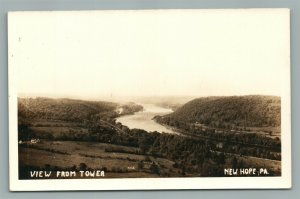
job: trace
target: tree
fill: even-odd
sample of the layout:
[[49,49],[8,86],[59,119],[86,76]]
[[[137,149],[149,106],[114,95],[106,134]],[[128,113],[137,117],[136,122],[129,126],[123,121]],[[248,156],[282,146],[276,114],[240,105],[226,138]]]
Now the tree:
[[80,163],[79,166],[79,170],[83,171],[87,169],[87,165],[84,163]]
[[220,164],[224,164],[225,162],[225,157],[224,153],[220,153],[217,158],[217,163]]
[[235,156],[234,156],[231,161],[232,166],[233,168],[237,168],[237,162],[238,164],[237,159]]
[[159,165],[153,164],[150,166],[150,169],[152,173],[159,174],[160,172],[160,170],[158,166]]
[[138,168],[139,170],[143,169],[144,165],[144,164],[142,160],[138,162]]

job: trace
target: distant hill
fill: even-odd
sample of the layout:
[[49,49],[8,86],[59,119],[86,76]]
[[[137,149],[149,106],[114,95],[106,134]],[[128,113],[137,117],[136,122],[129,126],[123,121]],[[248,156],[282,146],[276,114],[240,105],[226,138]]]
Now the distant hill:
[[135,99],[132,100],[139,102],[143,104],[153,104],[157,105],[161,107],[168,108],[172,109],[174,111],[179,107],[191,100],[195,98],[196,97],[190,96],[152,96],[148,97],[138,97]]
[[19,119],[32,119],[36,118],[41,119],[62,120],[69,121],[81,121],[84,119],[89,119],[93,115],[104,115],[108,116],[109,115],[116,114],[115,110],[119,104],[114,103],[99,101],[88,101],[68,99],[60,99],[42,98],[18,98],[18,115]]
[[178,122],[197,123],[213,127],[229,128],[238,127],[277,127],[281,125],[281,101],[280,97],[272,96],[266,96],[255,95],[251,96],[240,96],[218,97],[211,97],[199,98],[192,100],[180,107],[174,112],[159,119],[164,123],[167,124],[171,122]]

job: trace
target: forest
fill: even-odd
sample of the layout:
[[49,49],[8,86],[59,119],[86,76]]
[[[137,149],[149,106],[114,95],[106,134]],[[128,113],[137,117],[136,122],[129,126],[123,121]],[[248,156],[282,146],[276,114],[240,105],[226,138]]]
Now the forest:
[[[30,162],[24,155],[30,151],[33,153],[54,154],[65,159],[74,153],[71,149],[58,150],[59,148],[51,146],[57,142],[72,146],[76,144],[79,151],[78,156],[89,159],[103,159],[104,155],[112,159],[112,154],[119,154],[117,165],[111,165],[105,166],[105,171],[112,173],[125,173],[125,177],[141,177],[141,175],[161,177],[192,176],[224,176],[224,168],[238,168],[256,165],[268,168],[270,175],[280,175],[281,145],[280,137],[273,138],[262,134],[250,132],[244,133],[237,130],[231,131],[229,127],[220,132],[219,128],[213,128],[217,121],[226,121],[226,125],[233,124],[240,126],[242,121],[229,112],[228,116],[223,116],[220,120],[212,119],[213,122],[197,121],[205,124],[205,128],[195,122],[197,114],[204,110],[202,107],[203,103],[209,105],[207,101],[211,101],[216,107],[208,113],[212,115],[220,108],[219,98],[195,100],[180,107],[173,113],[166,116],[153,118],[158,122],[176,129],[180,133],[179,135],[154,132],[148,132],[141,129],[130,129],[114,119],[122,114],[132,114],[144,108],[134,103],[121,104],[106,102],[97,102],[67,99],[31,98],[20,98],[18,102],[19,123],[18,128],[19,133],[20,173],[22,178],[28,178],[28,173],[24,173],[24,170],[35,169],[49,169],[54,170],[61,169],[80,168],[84,163],[87,168],[93,168],[94,163],[78,162],[73,165],[50,165],[54,162],[36,163]],[[227,110],[236,108],[234,104],[249,106],[242,110],[236,110],[242,112],[260,101],[260,107],[267,106],[259,112],[267,112],[260,119],[272,114],[278,113],[277,107],[280,99],[267,97],[262,99],[256,96],[245,99],[237,100],[223,107]],[[89,154],[82,149],[82,143],[105,144],[104,151],[97,153],[93,151]],[[278,125],[278,120],[263,119],[261,125]],[[247,124],[259,125],[259,123],[254,121],[254,111],[250,111]],[[195,117],[186,116],[190,103],[195,104],[197,108],[189,113]],[[35,145],[29,142],[33,139],[41,141]],[[130,176],[130,168],[134,168],[135,174]],[[121,166],[125,162],[129,164],[126,168]],[[265,105],[266,100],[273,105]],[[208,128],[208,124],[214,126]],[[123,112],[118,111],[121,107]]]
[[281,101],[280,97],[272,96],[251,95],[249,96],[239,96],[217,97],[204,97],[195,99],[185,104],[169,115],[165,116],[163,119],[169,123],[183,122],[181,123],[194,123],[202,124],[207,126],[226,129],[254,127],[279,127],[281,123],[280,121],[281,113]]

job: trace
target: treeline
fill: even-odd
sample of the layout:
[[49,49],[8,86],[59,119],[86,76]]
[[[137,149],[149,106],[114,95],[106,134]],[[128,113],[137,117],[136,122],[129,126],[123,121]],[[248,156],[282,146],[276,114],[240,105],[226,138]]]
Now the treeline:
[[224,165],[233,166],[232,159],[225,153],[231,153],[240,156],[251,156],[279,160],[281,157],[269,149],[257,147],[249,147],[246,145],[223,142],[222,147],[219,147],[219,142],[209,139],[195,139],[191,137],[182,136],[171,134],[161,134],[157,132],[150,133],[140,129],[134,129],[122,128],[122,133],[116,131],[115,129],[103,126],[101,123],[93,122],[87,123],[88,133],[62,134],[56,137],[46,133],[41,134],[33,132],[28,129],[28,137],[52,140],[71,141],[78,141],[97,142],[108,143],[125,146],[129,146],[138,148],[137,154],[146,155],[150,155],[154,157],[161,157],[169,159],[175,162],[174,167],[181,169],[183,176],[187,173],[198,173],[202,176],[222,176],[223,174]]
[[156,116],[155,121],[161,124],[166,125],[173,127],[179,131],[183,134],[189,135],[198,138],[208,139],[208,140],[221,142],[225,144],[237,145],[241,145],[250,147],[265,148],[270,149],[276,152],[281,152],[281,141],[278,137],[274,138],[269,137],[263,134],[259,134],[254,132],[247,132],[235,130],[236,131],[225,130],[227,129],[220,130],[212,128],[200,128],[195,125],[191,125],[187,123],[181,122],[169,122],[171,121],[168,117],[164,117]]
[[82,122],[86,120],[95,120],[99,119],[106,120],[110,120],[121,115],[117,111],[118,107],[123,109],[122,115],[127,114],[131,114],[135,112],[139,111],[143,109],[143,107],[134,103],[120,104],[102,101],[89,101],[69,99],[64,98],[60,99],[44,98],[39,97],[37,98],[18,98],[18,115],[19,121],[29,121],[33,119],[59,120],[63,121],[76,122]]
[[182,106],[172,113],[164,117],[170,122],[167,122],[176,124],[176,122],[195,123],[206,125],[211,127],[232,129],[238,126],[241,127],[277,127],[281,125],[281,101],[280,97],[272,96],[262,96],[257,95],[253,96],[240,96],[218,97],[211,97],[199,98],[191,101]]
[[59,120],[77,122],[81,122],[84,120],[88,120],[98,115],[98,117],[114,117],[118,114],[114,110],[119,106],[115,103],[99,101],[88,101],[68,99],[35,98],[18,98],[18,115],[19,119],[28,120],[38,118],[38,119]]
[[131,102],[124,104],[119,107],[122,111],[120,114],[121,115],[125,115],[132,114],[136,112],[141,111],[143,110],[143,106],[133,103],[134,102]]
[[[195,112],[187,113],[183,116],[180,107],[173,115],[177,115],[179,110],[183,121],[174,119],[172,114],[162,119],[173,117],[168,122],[164,121],[159,121],[172,126],[172,122],[179,128],[197,136],[182,136],[171,134],[161,134],[157,132],[150,133],[140,129],[130,129],[123,125],[115,122],[117,104],[106,102],[90,102],[78,100],[38,98],[36,99],[19,99],[19,119],[23,119],[32,120],[37,118],[40,119],[77,122],[88,131],[85,132],[73,131],[69,133],[62,133],[54,135],[48,132],[39,133],[31,128],[31,123],[19,123],[19,140],[42,139],[53,140],[80,141],[110,143],[118,145],[136,147],[137,149],[137,154],[150,155],[154,157],[163,157],[171,160],[175,162],[173,168],[180,169],[183,176],[192,173],[196,173],[200,176],[223,176],[223,170],[226,164],[226,168],[245,164],[234,156],[251,156],[277,160],[281,160],[280,152],[276,153],[272,148],[268,148],[268,146],[276,146],[280,147],[280,140],[272,139],[251,134],[247,134],[223,133],[210,132],[210,129],[200,130],[188,123],[194,121],[193,116],[186,118],[189,114],[193,115]],[[204,101],[209,101],[220,100],[221,98],[204,99]],[[220,109],[221,105],[219,101],[212,103]],[[276,97],[274,102],[272,97],[268,103],[277,104]],[[231,102],[227,102],[231,105],[222,105],[226,107],[234,107]],[[238,119],[238,115],[233,117],[234,114],[229,114],[234,118]],[[131,110],[137,110],[141,107],[136,107]],[[249,98],[253,98],[257,99],[257,95]],[[218,108],[214,108],[217,113]],[[222,116],[220,120],[225,120]],[[216,117],[212,121],[216,122]],[[199,109],[194,107],[195,111]],[[229,97],[234,99],[237,97]],[[265,101],[264,97],[261,101]],[[236,121],[232,119],[230,122]],[[234,154],[229,156],[228,154]]]

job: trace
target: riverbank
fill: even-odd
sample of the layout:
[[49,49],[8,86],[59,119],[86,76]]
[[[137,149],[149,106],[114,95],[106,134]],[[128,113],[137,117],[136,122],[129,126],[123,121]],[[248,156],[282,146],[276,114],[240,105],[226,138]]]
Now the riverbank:
[[143,110],[135,113],[131,115],[127,115],[116,118],[116,122],[120,122],[121,124],[126,126],[131,129],[142,129],[149,132],[153,132],[155,131],[161,133],[179,134],[171,129],[165,127],[165,126],[158,123],[154,120],[152,119],[156,116],[162,116],[173,112],[172,109],[160,107],[153,104],[138,104],[142,106],[143,106]]

